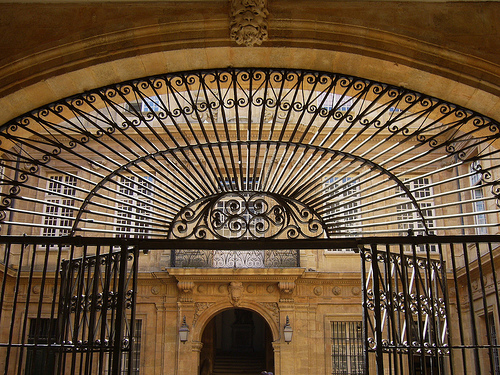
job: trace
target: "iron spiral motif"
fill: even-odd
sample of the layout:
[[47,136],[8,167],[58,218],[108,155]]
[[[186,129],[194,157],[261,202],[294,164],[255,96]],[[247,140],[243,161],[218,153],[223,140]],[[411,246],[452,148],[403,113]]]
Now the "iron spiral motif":
[[291,239],[302,238],[317,238],[324,235],[324,230],[321,219],[310,209],[304,205],[286,198],[259,192],[245,193],[228,192],[190,205],[182,210],[173,222],[171,236],[175,238],[193,238],[203,239],[207,238],[230,239],[287,238]]
[[[165,74],[119,83],[62,99],[12,120],[0,127],[0,221],[5,232],[35,235],[76,235],[148,238],[297,238],[407,234],[410,228],[417,234],[442,234],[463,229],[473,231],[496,225],[488,217],[479,225],[474,209],[480,201],[475,190],[482,189],[485,212],[492,217],[499,212],[498,150],[490,146],[500,139],[500,127],[497,122],[470,110],[421,93],[362,78],[326,72],[284,69],[228,68]],[[196,226],[197,233],[189,236],[186,231],[197,220],[196,211],[223,192],[247,195],[254,192],[278,199],[267,214],[253,214],[250,207],[244,208],[253,221],[237,219],[230,211],[216,209]],[[65,175],[58,191],[49,189],[53,175]],[[26,226],[25,215],[34,216],[34,225]],[[475,174],[481,174],[480,184],[471,185]],[[474,173],[470,165],[481,166]]]

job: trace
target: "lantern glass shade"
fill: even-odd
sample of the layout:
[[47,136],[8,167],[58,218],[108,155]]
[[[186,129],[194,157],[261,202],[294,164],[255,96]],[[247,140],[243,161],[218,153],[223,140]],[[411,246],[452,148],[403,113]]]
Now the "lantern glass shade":
[[187,341],[188,337],[189,329],[186,323],[186,319],[184,316],[183,321],[183,322],[179,329],[179,337],[180,341],[184,343]]
[[283,330],[284,338],[285,342],[290,343],[292,339],[293,331],[293,330],[289,323],[289,319],[287,315],[286,323]]

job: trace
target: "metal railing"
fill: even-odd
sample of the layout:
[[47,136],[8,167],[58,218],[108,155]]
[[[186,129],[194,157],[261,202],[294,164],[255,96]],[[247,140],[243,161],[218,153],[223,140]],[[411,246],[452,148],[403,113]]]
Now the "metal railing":
[[[500,325],[498,319],[500,308],[499,282],[500,236],[423,236],[419,237],[352,238],[332,240],[323,239],[270,241],[263,240],[239,241],[240,251],[297,251],[287,249],[358,249],[362,265],[363,297],[359,308],[362,312],[363,368],[365,374],[460,374],[473,372],[479,374],[497,374],[500,348],[496,336]],[[135,367],[122,361],[132,359],[134,330],[139,262],[143,250],[155,251],[159,250],[192,249],[199,251],[225,251],[234,249],[235,241],[166,240],[90,238],[1,237],[0,264],[0,372],[7,374],[31,373],[40,365],[48,366],[54,374],[117,374]],[[337,367],[344,361],[332,361]]]

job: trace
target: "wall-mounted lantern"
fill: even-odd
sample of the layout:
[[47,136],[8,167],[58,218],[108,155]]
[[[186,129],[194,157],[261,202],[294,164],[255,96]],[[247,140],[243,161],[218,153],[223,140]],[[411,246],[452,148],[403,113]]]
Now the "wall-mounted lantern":
[[186,342],[188,338],[189,328],[186,322],[186,318],[184,315],[182,324],[179,329],[179,338],[182,343],[184,343]]
[[290,343],[292,339],[293,331],[292,327],[291,327],[289,322],[289,318],[287,315],[286,319],[286,323],[283,330],[284,338],[285,341],[288,345]]

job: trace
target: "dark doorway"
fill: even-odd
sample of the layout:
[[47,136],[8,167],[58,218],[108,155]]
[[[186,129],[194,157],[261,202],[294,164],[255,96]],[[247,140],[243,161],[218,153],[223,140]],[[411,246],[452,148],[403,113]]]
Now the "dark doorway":
[[272,347],[272,333],[266,321],[258,314],[250,310],[242,309],[231,309],[223,312],[214,317],[206,326],[202,338],[203,346],[200,356],[200,375],[240,374],[251,375],[259,375],[263,371],[274,372],[274,355]]

